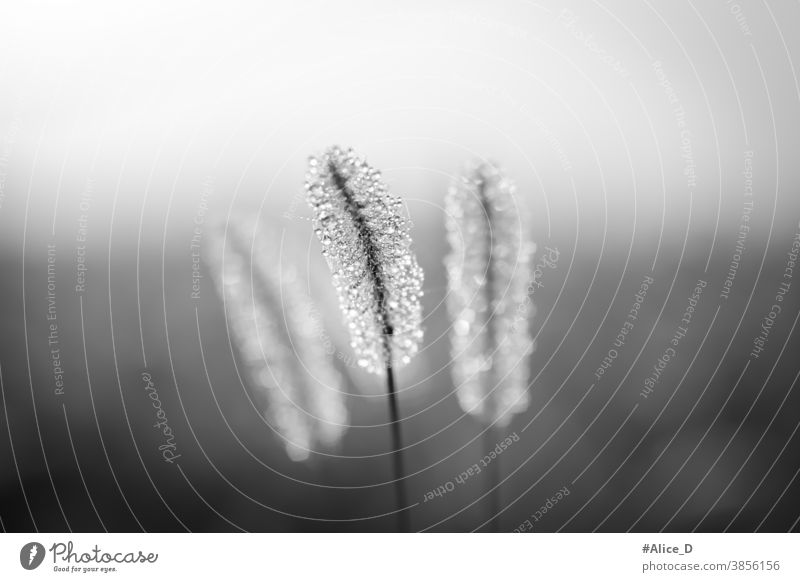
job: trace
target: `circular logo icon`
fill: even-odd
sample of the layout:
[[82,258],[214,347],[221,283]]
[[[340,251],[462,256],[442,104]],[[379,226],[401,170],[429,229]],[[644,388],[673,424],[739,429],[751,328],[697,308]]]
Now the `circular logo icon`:
[[20,552],[20,562],[23,568],[27,570],[32,570],[41,565],[45,557],[45,549],[43,545],[37,542],[30,542],[23,546]]

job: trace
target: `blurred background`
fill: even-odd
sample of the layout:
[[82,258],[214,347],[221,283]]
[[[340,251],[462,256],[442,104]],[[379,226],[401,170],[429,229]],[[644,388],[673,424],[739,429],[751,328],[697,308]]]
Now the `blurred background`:
[[[395,528],[387,403],[380,380],[356,368],[303,193],[306,159],[335,143],[358,149],[407,203],[415,249],[425,273],[424,350],[398,375],[412,528],[429,531],[486,531],[491,516],[486,473],[446,486],[487,454],[483,426],[459,407],[450,376],[449,320],[446,310],[444,196],[453,177],[468,159],[495,159],[518,185],[517,203],[539,248],[533,262],[557,255],[539,271],[530,324],[538,346],[530,359],[530,406],[495,437],[519,436],[497,459],[501,473],[499,530],[568,531],[785,531],[798,528],[800,482],[797,318],[800,283],[794,281],[799,226],[800,43],[791,26],[800,19],[798,4],[568,2],[408,2],[394,4],[359,1],[273,4],[30,2],[5,7],[0,24],[0,389],[0,525],[6,531],[387,531]],[[227,327],[224,305],[206,263],[208,225],[242,214],[255,217],[280,240],[280,259],[295,266],[324,323],[318,338],[341,375],[350,424],[336,452],[312,451],[307,462],[290,461],[281,438],[266,420]],[[650,393],[646,383],[680,326],[687,329]],[[698,281],[706,282],[688,326],[681,322]],[[646,278],[652,278],[635,321],[627,318]],[[626,320],[635,322],[623,346],[613,344]],[[167,448],[162,429],[165,421],[173,432]]]

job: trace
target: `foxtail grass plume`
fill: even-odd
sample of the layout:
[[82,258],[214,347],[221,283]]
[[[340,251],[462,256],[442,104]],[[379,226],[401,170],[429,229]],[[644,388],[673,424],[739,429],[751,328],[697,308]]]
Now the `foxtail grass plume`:
[[310,158],[306,182],[307,197],[314,214],[313,225],[332,275],[358,364],[371,372],[385,376],[390,410],[398,526],[401,531],[408,531],[409,525],[399,408],[393,369],[408,362],[418,350],[423,337],[421,303],[423,274],[411,249],[408,223],[401,214],[402,201],[388,191],[378,172],[352,151],[333,146],[321,156]]
[[333,275],[333,280],[359,366],[380,375],[388,368],[395,368],[407,363],[418,350],[423,337],[421,303],[423,273],[411,249],[408,223],[401,213],[403,204],[400,198],[391,194],[382,180],[379,171],[371,167],[351,150],[333,146],[321,156],[310,158],[306,182],[308,201],[313,210],[313,226]]
[[282,264],[277,248],[279,240],[262,235],[255,220],[231,221],[226,229],[219,227],[209,232],[211,247],[207,257],[219,292],[224,299],[230,332],[250,384],[266,404],[263,414],[270,426],[284,439],[287,453],[292,460],[300,461],[307,459],[313,450],[334,450],[346,429],[348,416],[342,392],[342,378],[329,359],[314,325],[312,304],[295,270]]
[[518,310],[522,305],[527,310],[526,294],[530,276],[530,261],[535,245],[524,238],[525,226],[515,200],[515,185],[491,163],[473,163],[451,185],[446,198],[446,229],[451,251],[445,260],[448,280],[447,306],[452,321],[451,338],[452,373],[459,401],[463,409],[486,423],[502,427],[507,425],[513,415],[528,407],[527,385],[529,374],[527,356],[533,348],[526,317],[519,317]]

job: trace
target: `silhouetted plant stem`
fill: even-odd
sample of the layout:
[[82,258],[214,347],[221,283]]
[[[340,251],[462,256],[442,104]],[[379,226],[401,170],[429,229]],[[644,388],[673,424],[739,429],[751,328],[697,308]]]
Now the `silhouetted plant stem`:
[[[492,532],[499,532],[499,515],[501,507],[500,488],[500,457],[498,456],[489,464],[488,471],[488,488],[490,492],[489,497],[489,514],[488,529]],[[486,452],[491,451],[494,447],[497,439],[495,438],[497,433],[496,429],[492,425],[483,432],[483,447]]]
[[393,449],[393,458],[396,501],[398,512],[398,531],[409,532],[409,519],[407,511],[407,498],[405,484],[405,475],[400,420],[393,372],[391,364],[387,364],[387,387],[389,398],[390,415]]

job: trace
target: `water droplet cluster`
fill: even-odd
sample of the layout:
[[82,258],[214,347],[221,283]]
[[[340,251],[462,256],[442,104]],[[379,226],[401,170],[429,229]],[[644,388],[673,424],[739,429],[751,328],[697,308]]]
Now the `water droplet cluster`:
[[527,359],[533,348],[528,322],[531,312],[527,289],[531,273],[530,259],[536,245],[524,239],[525,223],[515,201],[515,185],[490,163],[474,163],[452,182],[446,198],[446,229],[451,250],[445,260],[448,279],[447,304],[452,323],[451,334],[452,375],[462,409],[488,423],[506,426],[514,414],[525,409],[528,404],[527,386],[529,375]]
[[313,225],[332,275],[358,364],[370,372],[383,375],[387,366],[398,367],[409,362],[412,356],[417,353],[423,337],[421,304],[423,273],[411,249],[408,221],[403,217],[403,200],[389,192],[379,172],[351,150],[333,146],[321,156],[310,158],[305,184],[308,201],[314,213]]

